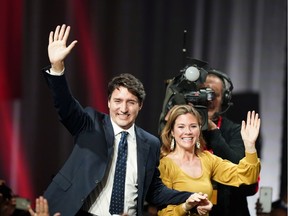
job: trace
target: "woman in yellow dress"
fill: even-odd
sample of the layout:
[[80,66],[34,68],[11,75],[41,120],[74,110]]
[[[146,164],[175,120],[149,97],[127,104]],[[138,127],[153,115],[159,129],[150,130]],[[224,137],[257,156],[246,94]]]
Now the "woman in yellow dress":
[[[163,183],[170,188],[182,191],[186,191],[201,192],[208,195],[209,200],[211,200],[213,189],[211,179],[220,183],[232,186],[238,187],[242,184],[253,184],[257,181],[260,171],[260,161],[258,158],[255,143],[259,134],[260,124],[260,119],[257,113],[249,111],[247,114],[247,121],[242,120],[241,134],[245,147],[245,156],[237,165],[231,162],[223,159],[205,150],[205,142],[201,133],[201,117],[196,109],[189,105],[176,105],[170,110],[167,123],[163,129],[161,135],[162,142],[161,153],[161,158],[159,167]],[[186,215],[198,215],[195,213],[187,212],[184,204],[180,205],[169,205],[165,208],[158,211],[158,215],[171,215],[175,216]]]

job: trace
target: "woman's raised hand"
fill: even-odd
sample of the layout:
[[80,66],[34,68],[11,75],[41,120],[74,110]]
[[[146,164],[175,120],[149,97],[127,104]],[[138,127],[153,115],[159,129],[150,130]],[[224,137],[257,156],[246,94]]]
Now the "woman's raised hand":
[[248,111],[247,116],[247,118],[246,123],[244,120],[242,121],[241,134],[245,147],[246,152],[252,153],[256,152],[255,144],[260,130],[260,124],[261,122],[258,113],[255,113],[255,111]]

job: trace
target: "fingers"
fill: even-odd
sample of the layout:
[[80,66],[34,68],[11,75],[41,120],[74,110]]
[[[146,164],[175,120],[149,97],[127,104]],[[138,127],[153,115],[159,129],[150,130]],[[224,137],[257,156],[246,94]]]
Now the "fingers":
[[194,201],[199,202],[202,200],[207,198],[200,192],[199,193],[195,193],[188,198],[186,202],[188,201],[189,202],[196,202]]
[[35,213],[30,205],[28,205],[28,210],[31,216],[34,216],[35,214]]
[[[70,33],[70,26],[67,26],[66,31],[65,29],[65,25],[62,26],[63,30],[61,37],[62,38],[63,37],[63,40],[67,41],[68,37]],[[62,36],[64,35],[64,37]]]
[[54,32],[52,30],[49,35],[49,43],[50,45],[53,41],[53,36]]
[[[48,216],[49,214],[48,202],[47,201],[43,196],[38,197],[40,198],[36,198],[35,205],[35,213],[29,204],[28,209],[28,210],[31,216],[36,216],[34,215],[42,216],[46,216],[46,215]],[[55,214],[54,216],[58,216],[61,214],[57,213],[59,214]]]
[[58,40],[59,30],[60,30],[60,26],[58,25],[55,30],[54,35],[54,41]]
[[43,198],[45,197],[41,196],[37,199],[36,200],[36,212],[44,213],[48,213],[48,207],[47,200]]
[[207,199],[206,200],[202,200],[198,205],[197,207],[197,211],[199,215],[204,215],[208,213],[208,212],[212,210],[213,205],[212,202]]
[[260,117],[259,119],[259,114],[257,113],[253,110],[252,113],[250,110],[247,114],[247,126],[248,124],[253,126],[256,127],[259,125]]
[[42,197],[43,199],[43,211],[49,213],[48,201]]
[[205,215],[209,212],[207,210],[201,209],[197,207],[197,211],[199,215]]
[[[245,147],[246,151],[253,152],[255,152],[255,143],[259,134],[260,129],[260,125],[261,121],[260,120],[258,112],[257,114],[254,110],[252,111],[247,112],[247,118],[245,123],[244,119],[242,122],[241,129],[241,135],[244,142]],[[249,151],[247,148],[246,147],[252,148]]]
[[242,124],[243,129],[244,129],[249,126],[256,127],[257,129],[260,125],[260,120],[258,112],[257,114],[253,109],[252,113],[251,111],[248,111],[247,116],[246,125],[244,120],[243,119]]
[[[253,117],[253,126],[258,129],[260,128],[260,121],[261,123],[259,116],[259,115],[257,112]],[[255,113],[254,110],[253,112]]]
[[251,111],[248,111],[247,116],[246,125],[250,125],[250,121]]
[[74,46],[75,46],[78,41],[76,40],[74,40],[67,48],[70,52]]
[[248,112],[249,116],[249,124],[248,121],[248,116],[247,119],[247,124],[252,125],[250,126],[255,126],[255,123],[258,118],[258,112],[256,115],[254,109],[251,113],[251,111]]
[[62,40],[65,42],[66,42],[69,36],[70,32],[70,26],[67,26],[66,28],[66,24],[63,24],[60,28],[60,25],[57,26],[54,32],[52,31],[50,32],[49,37],[49,43],[52,43],[53,41]]
[[35,204],[35,210],[36,214],[38,212],[40,212],[40,202],[39,198],[37,198]]
[[186,201],[185,204],[187,210],[188,208],[188,210],[192,208],[202,201],[205,200],[207,200],[208,195],[206,194],[201,193],[203,192],[198,192],[200,193],[195,193],[190,196]]
[[262,119],[258,118],[257,125],[257,129],[260,130],[261,120]]
[[201,192],[199,192],[197,193],[203,197],[203,199],[207,199],[208,197],[208,195]]
[[52,69],[56,72],[62,72],[64,69],[64,60],[71,51],[77,42],[75,39],[69,46],[66,45],[70,32],[70,26],[63,24],[62,26],[58,25],[53,33],[53,31],[50,32],[49,37],[48,54]]
[[[62,39],[66,41],[67,41],[67,39],[69,35],[70,30],[70,26],[67,26],[67,29],[65,24],[64,23],[61,27],[58,37],[58,40],[62,40]],[[66,35],[66,38],[65,36],[63,35]],[[63,37],[64,36],[64,39]]]

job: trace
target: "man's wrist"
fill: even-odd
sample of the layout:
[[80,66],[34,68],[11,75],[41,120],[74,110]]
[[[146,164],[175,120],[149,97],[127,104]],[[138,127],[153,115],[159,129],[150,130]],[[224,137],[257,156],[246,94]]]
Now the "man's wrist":
[[56,73],[62,73],[63,72],[65,67],[64,66],[64,62],[62,61],[59,62],[51,63],[51,69]]
[[51,75],[56,76],[62,76],[64,74],[65,68],[60,72],[55,72],[52,67],[49,69],[45,71]]
[[190,216],[191,214],[190,210],[187,210],[187,208],[186,203],[183,203],[182,205],[182,209],[183,209],[187,216]]

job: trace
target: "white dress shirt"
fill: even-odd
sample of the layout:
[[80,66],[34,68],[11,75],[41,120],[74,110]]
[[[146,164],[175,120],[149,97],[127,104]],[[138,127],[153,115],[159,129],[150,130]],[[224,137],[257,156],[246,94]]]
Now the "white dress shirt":
[[[90,194],[89,199],[87,199],[86,205],[90,206],[90,208],[86,210],[90,213],[97,215],[106,216],[110,215],[109,210],[114,178],[116,164],[118,152],[118,144],[120,140],[122,129],[111,120],[114,131],[115,138],[114,147],[114,151],[111,163],[103,179],[92,193]],[[127,213],[129,215],[136,215],[137,209],[137,196],[138,192],[137,179],[137,153],[136,138],[134,124],[133,126],[126,131],[129,133],[127,137],[128,147],[127,165],[126,172],[125,192],[124,203],[124,213]]]

